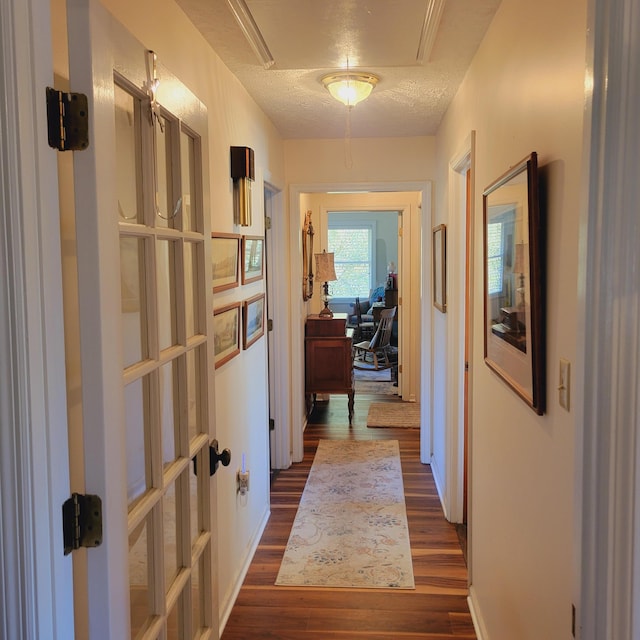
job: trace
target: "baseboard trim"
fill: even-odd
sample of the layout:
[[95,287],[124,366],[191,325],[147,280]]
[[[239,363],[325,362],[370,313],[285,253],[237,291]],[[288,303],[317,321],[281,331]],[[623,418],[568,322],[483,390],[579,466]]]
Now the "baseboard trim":
[[242,567],[235,582],[231,595],[222,608],[220,613],[219,630],[219,635],[221,636],[227,623],[234,605],[236,601],[245,578],[255,555],[258,546],[267,524],[270,517],[270,510],[267,508],[256,534],[251,542],[250,550],[246,557]]
[[430,463],[431,469],[439,499],[442,507],[445,518],[450,522],[447,506],[444,499],[444,495],[443,491],[444,487],[440,479],[440,473],[434,456],[432,456]]
[[477,640],[489,640],[489,636],[486,630],[486,626],[483,620],[474,587],[470,584],[467,600],[477,638]]

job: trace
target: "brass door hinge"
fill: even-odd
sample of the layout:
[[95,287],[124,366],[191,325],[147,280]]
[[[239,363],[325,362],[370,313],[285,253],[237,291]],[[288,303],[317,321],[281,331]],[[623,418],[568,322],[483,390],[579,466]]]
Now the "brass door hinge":
[[88,100],[86,95],[79,93],[66,93],[47,86],[46,93],[48,136],[48,145],[61,151],[76,150],[84,150],[89,146],[88,131]]
[[98,547],[102,542],[102,535],[103,531],[101,498],[96,495],[86,495],[73,493],[71,497],[65,501],[62,507],[63,521],[63,531],[64,553],[66,555],[81,547]]

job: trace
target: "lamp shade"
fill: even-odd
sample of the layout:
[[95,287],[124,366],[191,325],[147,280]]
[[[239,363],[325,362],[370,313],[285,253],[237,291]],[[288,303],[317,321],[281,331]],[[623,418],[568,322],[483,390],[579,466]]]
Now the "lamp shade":
[[315,277],[318,282],[325,282],[336,281],[337,279],[334,266],[334,253],[328,253],[325,251],[322,253],[315,254],[316,262],[316,275]]
[[354,106],[368,97],[379,80],[377,76],[369,73],[347,72],[338,72],[323,77],[322,82],[332,96],[337,100],[349,107]]

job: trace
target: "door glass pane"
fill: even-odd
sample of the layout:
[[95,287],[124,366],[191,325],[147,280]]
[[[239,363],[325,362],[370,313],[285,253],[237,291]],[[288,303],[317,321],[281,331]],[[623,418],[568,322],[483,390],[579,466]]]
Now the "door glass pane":
[[115,110],[115,139],[117,160],[116,167],[117,193],[118,199],[118,220],[135,223],[142,223],[142,210],[139,188],[141,184],[140,175],[140,138],[138,121],[139,101],[123,89],[116,85],[114,94]]
[[148,380],[139,379],[126,386],[124,390],[127,457],[127,491],[128,503],[130,507],[142,496],[149,486],[150,468],[148,445],[145,446],[148,440],[145,425],[147,419],[148,401]]
[[164,125],[161,129],[159,124],[155,123],[154,127],[156,146],[156,211],[156,226],[163,228],[175,228],[175,215],[180,211],[173,197],[171,163],[172,159],[171,136],[174,123],[166,118],[160,118]]
[[175,268],[176,242],[159,240],[157,244],[157,258],[158,312],[159,316],[158,321],[159,346],[161,350],[169,347],[177,343],[176,314],[175,275]]
[[177,550],[177,527],[179,508],[179,496],[176,496],[176,484],[172,483],[167,489],[163,500],[164,546],[163,550],[165,565],[165,593],[177,575],[178,569]]
[[160,396],[160,419],[162,435],[163,463],[164,468],[176,459],[178,426],[179,414],[178,409],[179,405],[178,394],[178,369],[177,359],[160,367],[159,374]]
[[129,536],[129,568],[130,598],[132,639],[136,637],[151,613],[149,588],[148,535],[150,528],[150,517],[141,523]]
[[187,381],[188,436],[190,441],[197,435],[203,431],[201,417],[202,413],[200,392],[201,388],[200,382],[201,378],[200,373],[200,367],[203,362],[204,347],[198,347],[187,352],[186,357]]
[[198,271],[197,258],[197,251],[198,245],[191,242],[184,242],[185,290],[186,336],[190,337],[199,332],[198,311],[196,303],[198,299],[197,294],[197,275]]
[[194,181],[195,177],[194,163],[195,145],[193,137],[182,130],[180,137],[181,157],[181,171],[183,206],[183,230],[198,231],[196,214],[195,189]]
[[123,340],[123,356],[125,368],[146,358],[148,353],[146,344],[147,340],[144,288],[144,240],[140,238],[122,236],[120,240],[121,303],[121,316]]

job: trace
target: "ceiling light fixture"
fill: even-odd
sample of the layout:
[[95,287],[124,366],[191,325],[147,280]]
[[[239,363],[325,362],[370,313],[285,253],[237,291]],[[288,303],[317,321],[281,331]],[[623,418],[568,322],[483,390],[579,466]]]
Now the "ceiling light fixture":
[[348,107],[352,107],[368,97],[380,79],[373,74],[365,72],[344,71],[332,73],[325,76],[321,79],[322,83],[333,97]]
[[227,0],[230,7],[240,27],[252,48],[265,69],[269,69],[273,65],[275,61],[249,9],[246,4],[245,0]]

